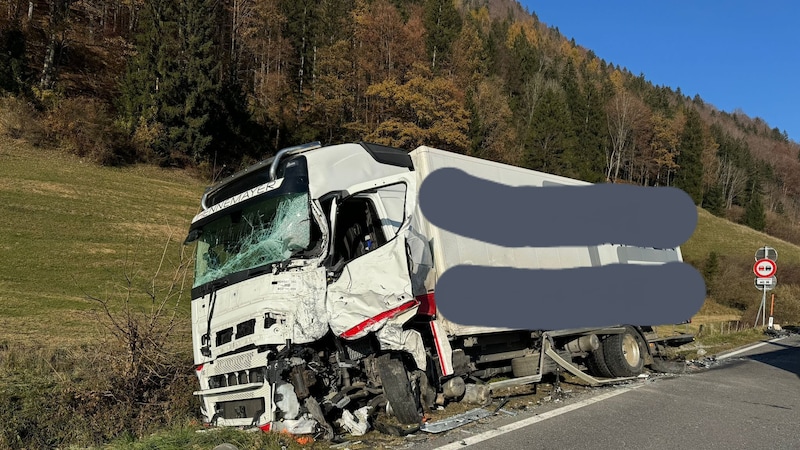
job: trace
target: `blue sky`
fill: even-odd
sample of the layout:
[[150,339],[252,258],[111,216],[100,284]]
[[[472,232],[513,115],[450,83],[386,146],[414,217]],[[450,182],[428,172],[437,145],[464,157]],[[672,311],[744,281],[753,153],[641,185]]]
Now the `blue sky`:
[[749,116],[762,118],[773,128],[785,130],[793,141],[800,142],[800,1],[786,0],[766,0],[762,2],[737,0],[680,0],[676,1],[620,0],[520,0],[521,4],[547,25],[557,27],[564,37],[575,39],[577,44],[593,51],[607,62],[626,67],[635,75],[642,73],[653,84],[681,89],[682,93],[692,97],[697,93],[706,102],[728,113],[740,108]]

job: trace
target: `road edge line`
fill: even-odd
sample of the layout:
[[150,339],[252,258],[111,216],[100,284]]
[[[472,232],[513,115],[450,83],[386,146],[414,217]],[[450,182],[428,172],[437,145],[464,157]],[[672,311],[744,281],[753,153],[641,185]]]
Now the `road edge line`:
[[534,424],[567,413],[639,388],[646,385],[644,383],[638,385],[621,388],[570,404],[557,409],[545,412],[532,417],[505,425],[493,430],[489,430],[485,432],[438,447],[434,450],[454,450],[477,444],[484,441]]
[[746,347],[716,356],[716,360],[720,360],[732,357],[750,350],[781,340],[787,338],[784,336],[780,337],[750,345]]

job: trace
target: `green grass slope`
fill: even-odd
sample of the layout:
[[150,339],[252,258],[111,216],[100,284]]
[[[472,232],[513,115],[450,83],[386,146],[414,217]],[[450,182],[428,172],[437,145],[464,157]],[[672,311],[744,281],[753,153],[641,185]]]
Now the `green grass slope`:
[[[715,216],[704,210],[699,210],[699,218],[697,227],[691,238],[681,247],[684,260],[692,264],[705,275],[709,294],[709,298],[695,321],[699,323],[706,321],[736,320],[741,319],[752,326],[763,294],[754,287],[753,267],[755,252],[765,245],[775,248],[778,253],[777,288],[768,292],[770,300],[775,293],[775,321],[781,324],[800,324],[800,247],[796,245]],[[709,256],[714,251],[718,257],[717,267],[709,272]],[[733,317],[738,311],[739,317]]]
[[[58,343],[67,341],[75,343],[90,341],[98,327],[89,311],[99,307],[87,295],[109,299],[121,296],[128,279],[132,279],[134,288],[142,291],[152,284],[163,255],[161,278],[172,276],[181,259],[181,242],[191,219],[197,211],[204,184],[182,172],[143,166],[120,168],[100,167],[69,155],[31,147],[27,144],[0,136],[0,253],[4,260],[0,275],[0,342]],[[188,301],[183,311],[188,313]]]
[[[731,222],[723,218],[717,217],[702,209],[698,209],[698,224],[692,236],[681,248],[684,258],[688,261],[704,262],[712,251],[716,252],[719,256],[744,257],[754,262],[753,258],[757,249],[765,245],[775,248],[778,253],[778,261],[779,268],[784,265],[795,266],[800,265],[800,246],[781,240],[739,224]],[[752,275],[752,271],[748,273],[743,276]]]

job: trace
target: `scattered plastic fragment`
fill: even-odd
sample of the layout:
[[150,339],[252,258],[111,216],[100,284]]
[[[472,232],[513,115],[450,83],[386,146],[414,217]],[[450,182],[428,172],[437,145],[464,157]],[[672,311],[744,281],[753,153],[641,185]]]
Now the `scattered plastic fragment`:
[[336,422],[338,423],[353,436],[363,436],[369,429],[369,424],[368,420],[369,412],[369,406],[365,406],[352,413],[348,410],[343,410],[342,417]]

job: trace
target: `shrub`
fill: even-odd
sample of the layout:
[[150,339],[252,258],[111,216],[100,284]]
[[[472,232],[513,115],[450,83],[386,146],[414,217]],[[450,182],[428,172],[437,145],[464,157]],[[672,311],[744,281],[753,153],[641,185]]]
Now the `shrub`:
[[0,133],[16,139],[23,139],[38,147],[46,142],[46,134],[40,116],[33,103],[21,97],[11,96],[0,97]]
[[6,346],[0,350],[0,424],[0,448],[24,448],[28,449],[99,445],[124,435],[141,436],[165,425],[184,424],[200,409],[193,402],[191,393],[196,383],[191,367],[191,358],[186,355],[175,358],[171,364],[170,376],[166,378],[158,391],[151,389],[151,395],[140,404],[131,401],[124,389],[128,386],[120,381],[120,370],[111,354],[120,352],[120,348],[104,341],[95,347],[56,349],[38,346]]
[[119,295],[108,298],[89,297],[101,307],[96,317],[109,332],[94,344],[67,348],[0,345],[0,424],[0,448],[46,448],[97,445],[125,436],[138,438],[165,427],[178,426],[197,419],[199,404],[191,393],[197,389],[189,343],[181,338],[175,343],[176,330],[185,325],[186,318],[178,314],[184,294],[188,263],[182,259],[172,277],[161,277],[158,269],[151,282],[139,283],[135,276],[127,275]]
[[720,304],[741,310],[745,310],[750,303],[754,301],[755,297],[758,292],[753,286],[752,265],[752,260],[744,257],[736,258],[725,256],[718,256],[713,273],[707,280],[707,291],[713,300]]
[[135,152],[123,129],[115,123],[105,104],[97,99],[85,97],[77,97],[58,100],[49,112],[46,120],[48,128],[55,138],[71,152],[81,157],[86,157],[100,164],[107,165],[118,165],[133,162],[135,158]]

